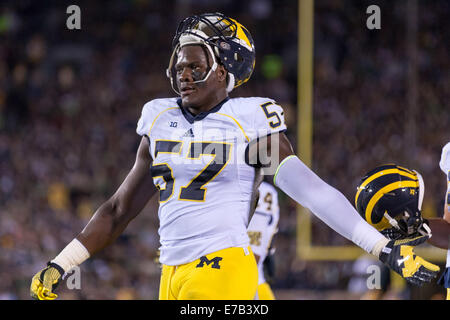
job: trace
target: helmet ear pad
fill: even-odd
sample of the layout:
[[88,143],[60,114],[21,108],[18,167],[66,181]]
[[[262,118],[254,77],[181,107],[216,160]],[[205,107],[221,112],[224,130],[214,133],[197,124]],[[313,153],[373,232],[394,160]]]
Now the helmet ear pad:
[[229,93],[234,89],[235,85],[235,79],[234,75],[228,72],[227,77],[227,88],[226,88],[228,93]]

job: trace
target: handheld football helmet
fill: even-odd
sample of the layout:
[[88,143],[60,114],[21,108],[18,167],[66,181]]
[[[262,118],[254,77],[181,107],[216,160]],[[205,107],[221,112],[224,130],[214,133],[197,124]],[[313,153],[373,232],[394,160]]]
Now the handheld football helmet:
[[416,171],[407,169],[394,164],[386,164],[378,167],[372,170],[362,178],[357,188],[355,199],[355,206],[360,215],[370,224],[387,237],[393,240],[408,238],[420,235],[427,235],[431,236],[431,231],[425,220],[422,218],[421,211],[425,188],[422,176]]
[[214,60],[210,69],[203,79],[194,82],[198,83],[206,81],[212,72],[216,70],[218,63],[222,64],[228,72],[227,87],[228,92],[248,81],[254,69],[255,63],[255,47],[250,33],[245,27],[235,20],[220,13],[207,13],[199,15],[195,15],[185,18],[179,25],[172,43],[173,50],[166,73],[175,92],[179,94],[175,81],[174,72],[175,59],[180,49],[184,46],[197,44],[204,45]]

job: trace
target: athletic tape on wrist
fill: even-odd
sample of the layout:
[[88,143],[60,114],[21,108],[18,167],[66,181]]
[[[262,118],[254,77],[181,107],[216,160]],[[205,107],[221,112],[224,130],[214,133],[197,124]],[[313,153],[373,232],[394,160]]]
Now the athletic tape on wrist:
[[72,268],[79,265],[91,256],[88,251],[82,243],[78,239],[73,239],[54,259],[49,262],[59,265],[66,273]]
[[379,257],[382,251],[383,252],[387,254],[389,254],[391,249],[390,248],[386,248],[389,250],[384,250],[387,244],[389,243],[389,239],[385,238],[376,243],[371,252],[373,255],[379,258]]

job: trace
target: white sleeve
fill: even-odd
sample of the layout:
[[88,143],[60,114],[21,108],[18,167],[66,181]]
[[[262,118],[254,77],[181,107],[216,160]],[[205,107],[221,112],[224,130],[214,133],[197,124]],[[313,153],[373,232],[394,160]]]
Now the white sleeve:
[[450,167],[450,142],[449,142],[443,147],[441,157],[439,164],[442,171],[447,175],[449,175]]
[[138,121],[136,131],[139,135],[144,136],[149,136],[149,132],[154,119],[153,110],[152,111],[154,104],[154,100],[147,102],[143,107],[141,113],[141,115]]
[[[439,164],[442,171],[446,174],[447,178],[447,186],[446,203],[449,204],[450,202],[450,142],[448,142],[443,148],[442,150],[441,157]],[[450,249],[447,251],[446,268],[450,268]]]
[[279,166],[274,177],[274,183],[289,196],[303,206],[307,208],[320,219],[330,227],[343,236],[370,253],[375,247],[375,245],[386,238],[364,220],[341,192],[326,183],[312,171],[295,156],[290,156],[283,160]]
[[263,137],[275,132],[285,131],[287,128],[285,123],[284,112],[282,107],[276,104],[274,100],[270,99],[266,99],[260,98],[254,110],[254,118],[253,131],[251,134],[251,140],[255,139],[259,137]]

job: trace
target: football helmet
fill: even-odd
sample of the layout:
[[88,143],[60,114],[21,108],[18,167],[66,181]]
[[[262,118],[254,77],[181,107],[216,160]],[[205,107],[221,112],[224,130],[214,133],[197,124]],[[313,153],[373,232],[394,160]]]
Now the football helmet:
[[416,171],[407,169],[394,164],[386,164],[378,167],[372,170],[363,177],[358,185],[355,200],[355,206],[360,215],[370,224],[387,237],[393,240],[409,238],[419,235],[427,235],[431,236],[431,231],[424,218],[422,218],[421,211],[425,188],[424,182],[422,176]]
[[206,13],[199,15],[195,15],[185,18],[179,25],[172,43],[173,50],[166,73],[175,92],[179,94],[175,81],[174,72],[175,59],[179,51],[183,46],[197,44],[203,45],[209,52],[213,60],[212,66],[204,78],[196,81],[196,83],[206,81],[210,75],[217,67],[219,63],[223,65],[228,72],[227,87],[228,92],[248,81],[254,69],[255,63],[255,50],[254,43],[249,31],[241,24],[235,20],[220,13]]

